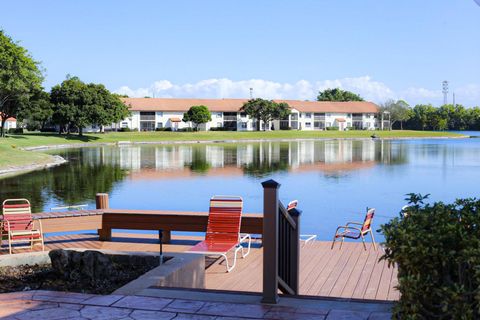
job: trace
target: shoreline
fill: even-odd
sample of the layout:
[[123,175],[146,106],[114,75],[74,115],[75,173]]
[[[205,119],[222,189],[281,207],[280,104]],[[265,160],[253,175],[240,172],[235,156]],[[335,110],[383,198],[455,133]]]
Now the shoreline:
[[388,140],[424,140],[457,139],[468,139],[472,136],[464,135],[466,136],[424,137],[381,137],[377,138],[365,137],[350,137],[302,138],[283,138],[261,139],[227,139],[205,140],[169,140],[147,141],[131,141],[129,140],[113,142],[92,142],[84,143],[62,144],[44,145],[29,147],[23,147],[22,150],[29,151],[39,151],[60,149],[105,146],[118,146],[141,145],[167,145],[190,144],[207,144],[230,143],[249,143],[272,142],[284,142],[307,141],[322,141],[337,140],[360,141],[371,140],[375,141]]
[[[64,149],[73,148],[79,148],[105,146],[118,146],[143,145],[168,145],[191,144],[210,144],[233,143],[250,143],[273,142],[317,141],[336,141],[340,140],[359,141],[371,140],[376,141],[389,140],[387,141],[398,140],[426,140],[433,139],[437,140],[442,139],[467,139],[471,137],[466,135],[464,136],[426,137],[381,137],[377,138],[365,137],[359,137],[355,138],[351,137],[323,138],[302,138],[258,139],[240,139],[194,140],[170,140],[148,141],[134,141],[100,142],[96,143],[94,142],[82,143],[62,144],[44,145],[19,148],[22,150],[34,152],[39,151]],[[46,169],[67,163],[69,161],[58,155],[52,155],[53,161],[42,164],[33,164],[18,166],[11,166],[6,169],[0,168],[0,179],[29,172]]]
[[41,164],[33,164],[18,166],[11,166],[6,169],[0,168],[0,179],[3,178],[17,175],[34,171],[46,169],[57,166],[61,165],[68,162],[67,160],[62,157],[58,155],[52,155],[53,161]]

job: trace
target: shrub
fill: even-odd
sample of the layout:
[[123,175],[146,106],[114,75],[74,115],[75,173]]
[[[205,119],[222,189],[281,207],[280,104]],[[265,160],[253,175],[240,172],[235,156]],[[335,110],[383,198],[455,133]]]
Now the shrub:
[[339,127],[337,126],[332,126],[330,127],[326,127],[326,130],[329,131],[338,131],[339,129]]
[[179,132],[189,132],[198,131],[193,128],[187,127],[188,128],[183,128],[176,130]]
[[24,129],[22,128],[9,128],[8,133],[11,134],[22,134],[24,133]]
[[229,129],[225,127],[214,127],[210,128],[210,131],[229,131]]
[[58,132],[58,129],[57,129],[53,127],[44,127],[46,128],[42,128],[41,127],[40,132]]
[[387,260],[390,265],[394,263],[398,264],[398,288],[401,294],[400,299],[394,309],[394,318],[401,319],[478,319],[480,315],[480,200],[472,199],[463,199],[457,200],[452,204],[446,204],[439,202],[432,204],[423,204],[424,197],[420,195],[410,194],[410,205],[406,210],[406,215],[395,218],[380,228],[385,236],[385,255],[381,258]]
[[281,127],[280,130],[292,130],[292,128],[290,127]]
[[128,127],[123,127],[121,128],[120,128],[116,131],[121,132],[130,132],[133,130]]

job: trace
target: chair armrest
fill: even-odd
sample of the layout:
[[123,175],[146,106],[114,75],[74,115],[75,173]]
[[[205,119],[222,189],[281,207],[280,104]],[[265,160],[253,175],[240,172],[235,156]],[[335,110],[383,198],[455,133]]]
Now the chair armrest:
[[43,236],[42,224],[41,219],[35,219],[32,221],[36,222],[34,221],[38,222],[40,234]]
[[248,239],[250,243],[251,239],[251,235],[249,234],[240,234],[239,237],[239,242],[240,244],[244,242]]
[[336,233],[341,229],[345,229],[347,231],[350,229],[356,230],[360,232],[361,232],[361,229],[356,227],[352,227],[347,225],[345,226],[339,226],[336,231]]
[[363,225],[363,223],[353,221],[347,222],[346,226],[347,225],[348,227],[350,224],[359,225]]

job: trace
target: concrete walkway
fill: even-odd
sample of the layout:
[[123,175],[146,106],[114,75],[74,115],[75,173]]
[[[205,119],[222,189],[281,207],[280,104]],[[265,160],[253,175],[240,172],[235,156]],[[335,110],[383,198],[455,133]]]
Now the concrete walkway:
[[[314,304],[303,299],[282,299],[286,304],[271,306],[254,303],[240,303],[241,299],[232,295],[230,299],[223,294],[223,300],[234,301],[236,303],[215,301],[209,297],[204,300],[195,298],[186,294],[187,298],[176,298],[173,290],[171,298],[159,297],[152,294],[148,296],[97,295],[48,291],[27,291],[11,293],[0,294],[0,318],[21,320],[44,319],[140,319],[144,320],[153,319],[174,319],[178,320],[187,319],[209,320],[260,319],[304,319],[333,320],[344,319],[385,320],[391,317],[388,311],[392,305],[387,304],[359,303],[357,307],[337,301],[318,301]],[[167,291],[159,290],[160,295],[165,295]],[[245,301],[254,301],[251,296]]]

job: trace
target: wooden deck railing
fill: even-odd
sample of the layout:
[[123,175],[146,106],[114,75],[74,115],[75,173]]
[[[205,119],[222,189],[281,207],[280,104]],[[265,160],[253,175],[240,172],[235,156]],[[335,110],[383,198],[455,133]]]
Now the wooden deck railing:
[[297,295],[299,290],[299,270],[300,234],[299,225],[300,211],[293,209],[287,211],[278,198],[278,191],[280,184],[273,180],[269,180],[262,183],[264,190],[264,210],[263,233],[263,297],[262,302],[271,304],[278,302],[278,290],[285,294],[293,295]]
[[300,236],[299,229],[299,212],[296,208],[287,211],[280,201],[278,217],[279,221],[278,238],[278,248],[279,252],[278,259],[278,283],[280,291],[286,294],[294,295],[298,293],[299,279],[299,240]]

